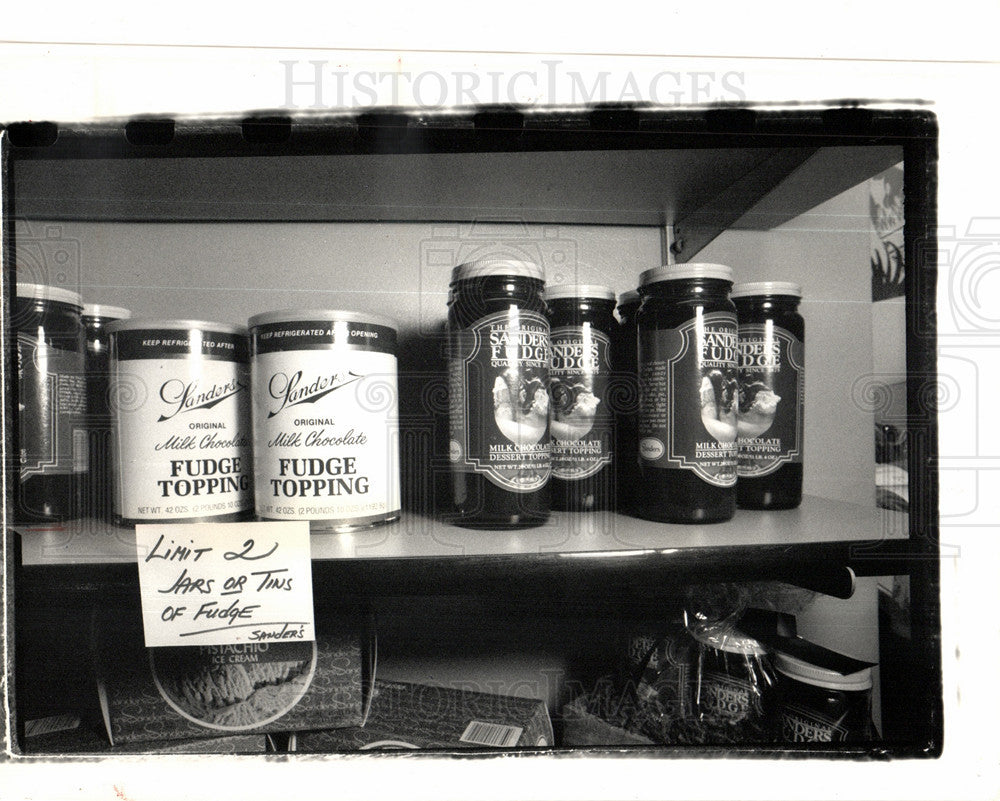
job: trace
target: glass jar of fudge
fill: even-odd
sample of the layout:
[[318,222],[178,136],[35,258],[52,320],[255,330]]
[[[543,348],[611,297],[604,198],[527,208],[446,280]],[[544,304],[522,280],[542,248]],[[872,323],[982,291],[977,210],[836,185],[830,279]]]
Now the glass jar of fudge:
[[612,350],[617,324],[614,318],[615,294],[610,288],[596,285],[561,285],[547,288],[545,293],[551,330],[550,405],[550,427],[552,454],[552,506],[558,510],[587,511],[607,509],[613,505],[615,485],[613,469],[614,425],[608,394],[608,388],[613,366]]
[[543,294],[544,276],[542,268],[534,263],[505,259],[483,259],[454,267],[450,288],[448,326],[449,398],[449,459],[452,475],[455,524],[480,528],[518,528],[543,524],[549,518],[551,459],[549,432],[549,380],[550,358],[549,326]]
[[726,521],[735,513],[738,390],[737,373],[737,322],[735,308],[728,296],[732,285],[732,270],[723,264],[687,263],[654,268],[641,274],[642,303],[638,312],[639,439],[639,477],[637,513],[644,518],[669,522],[694,523]]
[[641,301],[638,290],[629,290],[619,295],[617,310],[619,322],[614,341],[613,356],[616,390],[616,445],[614,462],[617,486],[616,509],[624,512],[633,510],[636,503],[636,488],[638,484],[638,435],[637,316]]
[[804,321],[798,310],[802,292],[798,285],[785,282],[761,282],[736,285],[731,294],[736,307],[739,329],[739,386],[737,504],[742,508],[765,509],[794,509],[801,503],[803,478],[804,368]]
[[872,740],[875,732],[872,720],[872,698],[873,676],[871,667],[846,675],[779,652],[774,657],[774,667],[777,675],[776,732],[778,739],[785,742],[855,742]]
[[131,313],[128,309],[102,304],[86,304],[83,309],[82,320],[85,336],[85,364],[86,370],[89,466],[85,486],[83,516],[105,521],[112,521],[113,472],[111,444],[112,414],[109,400],[110,352],[110,335],[106,328],[111,321],[131,318]]
[[79,515],[83,481],[87,469],[86,396],[83,329],[81,320],[82,302],[79,293],[58,287],[18,282],[12,312],[12,327],[16,335],[18,411],[16,417],[19,464],[19,480],[14,491],[14,519],[21,523],[62,521]]

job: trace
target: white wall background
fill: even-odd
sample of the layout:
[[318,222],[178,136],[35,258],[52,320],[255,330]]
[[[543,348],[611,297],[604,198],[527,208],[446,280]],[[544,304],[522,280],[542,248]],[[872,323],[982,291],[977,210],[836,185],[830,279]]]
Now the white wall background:
[[[660,231],[651,227],[565,225],[390,223],[103,223],[35,221],[17,224],[16,237],[24,255],[18,266],[25,275],[37,273],[38,239],[63,241],[79,263],[61,275],[90,302],[124,306],[138,316],[203,319],[242,324],[253,314],[284,308],[346,308],[380,313],[397,319],[405,336],[437,332],[445,319],[449,271],[453,265],[487,247],[543,261],[549,283],[587,282],[608,284],[619,292],[635,287],[640,272],[661,262]],[[805,296],[801,309],[807,325],[807,353],[805,493],[867,505],[874,498],[872,412],[855,401],[860,386],[873,371],[866,189],[860,185],[771,232],[727,231],[695,257],[732,265],[738,281],[793,280],[803,284]]]

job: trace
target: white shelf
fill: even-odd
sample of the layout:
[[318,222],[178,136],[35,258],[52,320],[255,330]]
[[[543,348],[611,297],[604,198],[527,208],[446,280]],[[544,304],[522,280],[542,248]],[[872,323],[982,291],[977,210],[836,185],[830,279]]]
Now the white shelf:
[[[906,514],[808,496],[797,510],[770,512],[739,510],[730,522],[707,525],[683,525],[655,523],[613,513],[555,513],[543,527],[513,531],[485,531],[465,529],[420,515],[406,515],[397,523],[351,533],[313,535],[311,539],[313,560],[385,561],[471,557],[490,558],[557,556],[569,560],[608,559],[649,555],[665,556],[688,549],[719,549],[760,546],[786,546],[907,539]],[[23,566],[130,563],[136,560],[134,530],[82,519],[55,526],[20,527]]]

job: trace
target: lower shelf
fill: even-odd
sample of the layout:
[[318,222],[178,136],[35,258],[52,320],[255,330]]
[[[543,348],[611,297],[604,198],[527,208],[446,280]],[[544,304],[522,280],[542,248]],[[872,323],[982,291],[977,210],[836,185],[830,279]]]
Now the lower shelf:
[[[671,591],[667,576],[681,577],[685,582],[779,579],[839,597],[850,597],[854,575],[890,575],[906,573],[911,550],[907,514],[808,496],[797,510],[770,512],[740,510],[730,522],[707,525],[658,524],[611,512],[579,514],[555,513],[543,527],[514,531],[465,530],[425,515],[406,514],[396,523],[350,533],[312,535],[311,540],[315,592],[344,596],[460,594],[509,596],[518,590],[543,599],[591,593],[637,597],[660,595]],[[53,526],[19,527],[22,567],[26,576],[21,590],[30,594],[34,585],[49,591],[57,585],[67,590],[98,589],[117,582],[126,592],[135,587],[136,551],[134,531],[88,519]]]

